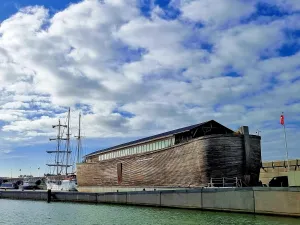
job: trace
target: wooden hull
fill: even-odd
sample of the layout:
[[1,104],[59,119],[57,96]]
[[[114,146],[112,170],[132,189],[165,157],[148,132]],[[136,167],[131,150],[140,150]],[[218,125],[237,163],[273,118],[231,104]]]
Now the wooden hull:
[[235,177],[242,179],[247,175],[252,178],[248,181],[248,185],[253,185],[258,182],[261,159],[260,136],[250,136],[251,147],[250,162],[250,166],[246,175],[245,162],[244,135],[228,134],[225,135],[211,135],[191,140],[185,143],[176,145],[165,149],[124,157],[101,161],[96,161],[97,157],[95,155],[95,162],[87,163],[77,164],[77,177],[79,187],[98,186],[104,187],[108,186],[133,187],[196,187],[207,186],[210,181],[210,178]]

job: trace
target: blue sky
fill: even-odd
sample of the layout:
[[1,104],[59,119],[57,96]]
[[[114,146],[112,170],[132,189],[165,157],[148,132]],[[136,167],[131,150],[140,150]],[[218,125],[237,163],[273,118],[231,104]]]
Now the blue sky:
[[63,10],[71,4],[80,2],[80,0],[71,0],[73,1],[67,0],[55,0],[51,1],[47,0],[2,0],[0,4],[0,20],[2,21],[8,18],[12,15],[18,12],[18,10],[24,7],[36,5],[42,6],[48,8],[52,14],[53,14],[59,11]]
[[129,0],[119,0],[101,1],[96,0],[70,1],[27,0],[9,1],[3,0],[0,4],[0,176],[19,175],[19,169],[24,173],[38,174],[37,168],[41,167],[40,173],[48,172],[45,165],[49,158],[45,151],[55,148],[54,143],[49,143],[48,139],[56,134],[51,125],[57,123],[58,118],[65,118],[68,106],[72,108],[72,137],[77,133],[78,112],[83,112],[83,145],[86,153],[146,136],[213,119],[234,130],[243,125],[248,125],[251,133],[261,130],[263,160],[276,160],[285,158],[283,129],[279,122],[281,111],[285,113],[289,154],[291,158],[299,158],[300,114],[300,25],[300,2],[295,0],[228,0],[224,1],[212,0],[173,0],[169,1],[145,0],[141,1]]

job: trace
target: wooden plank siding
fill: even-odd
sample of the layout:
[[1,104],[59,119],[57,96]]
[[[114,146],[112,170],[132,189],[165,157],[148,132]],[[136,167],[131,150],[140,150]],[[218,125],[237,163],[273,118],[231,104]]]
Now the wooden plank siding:
[[[185,143],[176,145],[165,149],[123,157],[100,161],[94,160],[88,163],[77,164],[77,174],[78,184],[80,187],[87,186],[104,186],[145,187],[193,187],[206,186],[211,178],[228,177],[236,177],[243,178],[245,161],[243,135],[229,134],[219,134],[215,135],[210,135],[191,140]],[[251,166],[251,173],[258,182],[260,163],[260,137],[256,136],[251,136],[250,140],[253,154]],[[122,163],[122,182],[118,183],[118,174],[117,167],[118,163]],[[97,155],[93,157],[98,159]]]

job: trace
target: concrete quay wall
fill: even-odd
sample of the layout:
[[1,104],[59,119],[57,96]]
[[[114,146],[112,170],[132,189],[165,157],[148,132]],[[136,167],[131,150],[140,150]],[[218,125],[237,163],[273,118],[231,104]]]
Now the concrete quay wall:
[[[268,214],[300,217],[300,188],[276,188],[260,187],[258,188],[206,188],[179,190],[153,191],[124,192],[94,193],[70,192],[52,192],[52,197],[51,201],[74,202],[101,203],[125,204],[130,205],[144,205],[162,207],[191,208],[194,209],[220,211],[239,212],[261,214]],[[43,191],[0,191],[0,199],[8,199],[47,200],[47,192]]]

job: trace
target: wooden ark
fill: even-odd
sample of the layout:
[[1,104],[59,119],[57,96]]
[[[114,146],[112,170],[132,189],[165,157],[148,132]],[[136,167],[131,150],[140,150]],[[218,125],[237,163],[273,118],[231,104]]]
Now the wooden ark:
[[[251,186],[256,185],[258,181],[261,163],[261,152],[260,137],[246,133],[235,132],[214,121],[209,121],[204,123],[154,136],[131,143],[111,148],[108,151],[113,151],[124,148],[129,145],[138,145],[142,143],[150,143],[160,138],[170,137],[174,137],[174,143],[170,146],[155,150],[102,160],[101,161],[99,156],[107,151],[99,151],[86,156],[86,163],[77,164],[77,177],[79,187],[90,187],[92,186],[107,187],[198,187],[207,186],[210,182],[211,178],[232,178],[236,177],[242,180],[244,185]],[[249,145],[248,150],[246,149],[247,141]]]

